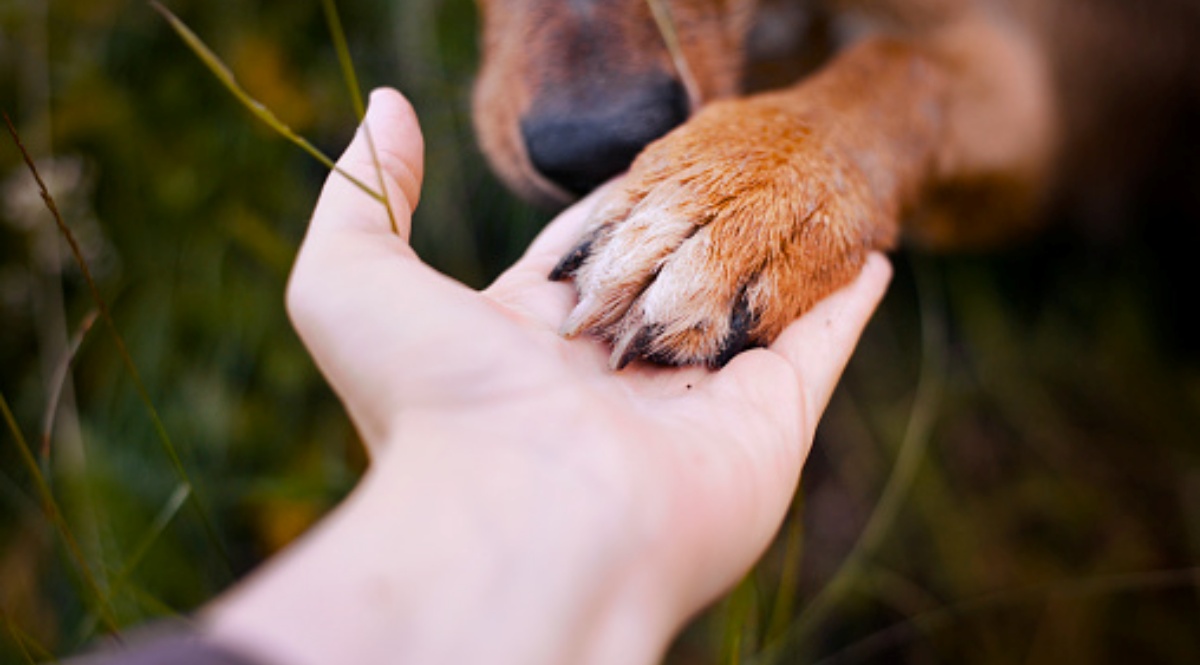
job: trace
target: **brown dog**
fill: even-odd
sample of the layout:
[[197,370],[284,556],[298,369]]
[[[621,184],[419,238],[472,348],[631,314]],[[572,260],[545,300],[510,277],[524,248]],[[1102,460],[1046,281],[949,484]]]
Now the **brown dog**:
[[[533,201],[563,204],[628,169],[621,185],[605,194],[576,249],[567,255],[551,277],[574,279],[581,301],[564,326],[564,334],[591,333],[612,341],[614,368],[640,357],[663,362],[721,364],[744,347],[768,343],[793,319],[855,276],[869,251],[892,248],[901,234],[932,247],[970,247],[1024,234],[1037,225],[1038,211],[1051,194],[1070,189],[1075,175],[1128,169],[1139,153],[1128,146],[1145,135],[1146,112],[1182,90],[1200,90],[1200,11],[1187,0],[847,0],[830,3],[740,0],[481,0],[484,63],[475,90],[475,121],[485,154],[510,187]],[[813,51],[829,43],[835,53],[811,76],[797,59],[798,82],[776,91],[738,97],[743,74],[762,51],[778,71],[788,37]]]

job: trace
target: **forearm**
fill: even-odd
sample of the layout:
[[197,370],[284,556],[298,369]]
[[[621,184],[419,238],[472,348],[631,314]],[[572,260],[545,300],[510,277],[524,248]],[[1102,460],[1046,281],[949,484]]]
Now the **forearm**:
[[612,516],[565,483],[559,492],[545,482],[530,482],[531,460],[501,447],[467,448],[434,441],[397,441],[388,446],[356,491],[326,521],[291,550],[215,604],[203,617],[204,630],[219,642],[241,650],[269,665],[315,665],[336,662],[468,663],[650,662],[658,657],[674,625],[653,590],[640,583],[611,524]]

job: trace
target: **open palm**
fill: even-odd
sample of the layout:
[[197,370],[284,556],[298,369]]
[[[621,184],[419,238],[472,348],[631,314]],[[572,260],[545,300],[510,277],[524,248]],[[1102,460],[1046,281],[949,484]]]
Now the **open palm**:
[[[400,233],[392,233],[385,209],[340,175],[329,178],[289,285],[288,306],[298,332],[344,403],[376,460],[398,448],[436,448],[461,460],[463,483],[501,474],[515,491],[601,504],[610,534],[664,581],[679,620],[716,595],[752,565],[778,527],[792,495],[817,422],[861,330],[886,286],[890,270],[882,257],[873,256],[860,278],[791,326],[771,347],[744,352],[719,371],[634,364],[616,373],[607,368],[608,349],[594,339],[565,339],[557,333],[576,301],[572,285],[549,281],[546,276],[575,240],[595,197],[584,200],[550,224],[522,258],[482,293],[467,288],[422,263],[406,241],[423,174],[422,141],[413,111],[396,92],[375,93],[368,121]],[[365,182],[378,182],[366,134],[361,131],[338,165]]]

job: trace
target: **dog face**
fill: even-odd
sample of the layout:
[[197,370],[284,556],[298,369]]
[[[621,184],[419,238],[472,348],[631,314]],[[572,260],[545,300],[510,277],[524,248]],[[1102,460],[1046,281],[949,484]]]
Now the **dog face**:
[[565,204],[625,170],[644,146],[683,122],[699,102],[736,94],[742,65],[743,44],[756,0],[658,0],[670,15],[689,74],[680,75],[647,0],[478,0],[482,21],[482,65],[473,96],[475,126],[483,150],[495,170],[510,187],[529,201],[551,206]]

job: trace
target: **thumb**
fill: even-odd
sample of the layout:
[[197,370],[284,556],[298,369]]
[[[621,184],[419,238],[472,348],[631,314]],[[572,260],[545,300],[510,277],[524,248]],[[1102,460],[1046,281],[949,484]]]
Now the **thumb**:
[[[430,357],[428,339],[443,339],[442,331],[451,326],[441,307],[467,291],[419,261],[407,241],[423,173],[423,143],[416,116],[408,102],[394,90],[375,90],[363,124],[337,164],[339,171],[329,174],[289,278],[285,302],[294,327],[322,373],[342,399],[366,442],[381,442],[405,399],[413,375],[404,371],[417,353]],[[393,213],[359,185],[385,194]],[[399,236],[391,230],[394,218]]]
[[[393,89],[374,90],[364,121],[324,185],[290,276],[286,297],[289,313],[302,337],[328,326],[337,327],[332,304],[344,301],[349,293],[361,299],[386,299],[389,286],[377,275],[367,278],[380,264],[395,283],[410,283],[409,275],[390,274],[420,265],[408,244],[412,211],[417,204],[423,171],[423,141],[416,116],[409,102]],[[379,198],[365,191],[364,187],[378,194]]]
[[[337,170],[329,175],[314,213],[309,233],[392,233],[392,222],[403,241],[407,242],[410,235],[412,213],[418,203],[424,168],[424,144],[417,117],[410,103],[394,89],[381,88],[372,92],[365,117],[354,138],[337,163]],[[365,186],[381,198],[363,191]]]

